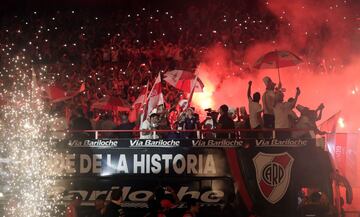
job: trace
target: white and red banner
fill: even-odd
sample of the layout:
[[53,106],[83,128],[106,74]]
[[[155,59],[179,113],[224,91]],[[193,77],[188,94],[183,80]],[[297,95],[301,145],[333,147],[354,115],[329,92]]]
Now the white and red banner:
[[158,107],[160,105],[164,104],[164,98],[162,92],[161,77],[160,72],[158,76],[159,77],[157,77],[151,90],[148,96],[148,97],[144,113],[143,121],[144,120],[150,115],[152,111]]
[[135,110],[139,110],[141,107],[146,101],[147,96],[148,92],[148,85],[144,86],[140,89],[140,91],[138,98],[135,101],[132,106]]
[[358,155],[360,148],[359,149],[360,142],[360,138],[359,134],[355,133],[330,133],[332,134],[327,134],[326,139],[327,146],[328,150],[331,154],[334,161],[335,166],[339,173],[347,178],[353,187],[360,187],[359,179],[360,175],[359,171],[359,165],[358,167],[360,161]]
[[[189,93],[193,91],[196,92],[203,92],[204,85],[202,81],[193,73],[187,71],[181,70],[171,70],[173,71],[169,71],[164,74],[164,81],[165,81],[174,87],[185,92]],[[195,83],[195,88],[194,86]]]
[[323,131],[330,133],[335,133],[336,131],[337,126],[339,118],[340,118],[341,111],[340,111],[336,113],[329,118],[327,120],[320,124],[319,128],[322,132]]
[[346,166],[347,158],[347,143],[348,135],[343,133],[336,134],[335,141],[334,153],[334,158],[337,169],[339,170],[341,174],[345,176],[346,174],[346,170],[347,164]]

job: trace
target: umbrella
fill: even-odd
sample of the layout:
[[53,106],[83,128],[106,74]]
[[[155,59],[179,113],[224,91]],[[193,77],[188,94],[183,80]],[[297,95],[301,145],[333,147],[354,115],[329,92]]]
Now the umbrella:
[[[169,71],[164,74],[164,80],[168,83],[176,88],[185,92],[190,93],[192,89],[194,82],[196,76],[192,73],[187,71],[181,70],[171,70],[173,71]],[[198,78],[197,79],[196,85],[194,91],[197,92],[203,92],[204,85],[202,81]]]
[[279,68],[281,68],[293,66],[297,65],[303,62],[301,58],[289,51],[280,50],[282,51],[280,51],[276,50],[267,53],[260,57],[256,62],[253,67],[257,69],[273,69],[277,68],[278,69],[278,73],[279,81],[281,81],[280,78],[280,72]]
[[119,111],[130,111],[130,105],[125,100],[115,97],[110,96],[106,96],[98,100],[97,102],[93,103],[91,107],[94,109],[106,110]]

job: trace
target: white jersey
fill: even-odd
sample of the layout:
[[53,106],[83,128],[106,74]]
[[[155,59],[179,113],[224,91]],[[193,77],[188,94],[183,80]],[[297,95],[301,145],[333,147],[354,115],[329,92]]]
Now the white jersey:
[[[160,137],[154,132],[141,132],[140,135],[140,139],[157,139]],[[142,122],[140,126],[140,130],[151,130],[152,128],[150,122],[147,120],[146,120]]]
[[249,114],[250,121],[250,125],[253,129],[261,125],[261,123],[258,118],[258,113],[261,112],[262,112],[262,107],[259,103],[255,102],[250,98],[248,99],[249,103],[249,110],[250,116]]
[[272,90],[266,90],[262,97],[262,101],[264,112],[264,114],[269,114],[273,115],[274,114],[274,110],[273,109],[275,105],[275,92]]
[[286,128],[290,128],[291,126],[291,122],[289,116],[293,114],[292,113],[293,103],[288,102],[285,102],[281,103],[277,103],[275,107],[274,108],[275,124],[275,128],[277,129]]

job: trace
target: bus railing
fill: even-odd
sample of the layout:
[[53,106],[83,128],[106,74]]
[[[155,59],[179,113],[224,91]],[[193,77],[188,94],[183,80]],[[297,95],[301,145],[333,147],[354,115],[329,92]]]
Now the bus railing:
[[209,129],[187,130],[158,129],[144,130],[77,130],[55,131],[51,132],[62,132],[68,135],[81,135],[85,136],[88,135],[88,137],[93,139],[106,138],[123,138],[124,134],[131,134],[131,138],[158,139],[158,136],[184,136],[184,140],[185,139],[190,137],[194,139],[203,139],[210,138],[214,139],[219,138],[232,138],[255,139],[264,138],[273,139],[281,137],[282,138],[295,138],[306,135],[307,139],[312,139],[316,138],[315,134],[313,130],[305,129],[286,128],[282,129]]

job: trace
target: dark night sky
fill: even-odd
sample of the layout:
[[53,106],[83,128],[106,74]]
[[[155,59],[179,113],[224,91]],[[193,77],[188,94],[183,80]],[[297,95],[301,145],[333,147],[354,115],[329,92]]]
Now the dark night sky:
[[[224,4],[233,5],[235,8],[238,2],[246,1],[251,10],[257,9],[259,5],[263,4],[265,0],[1,0],[0,11],[1,14],[10,14],[14,13],[18,14],[25,11],[35,10],[46,11],[68,9],[82,9],[80,8],[92,9],[95,11],[100,11],[113,10],[117,8],[128,9],[130,10],[134,8],[142,7],[146,7],[164,9],[180,10],[185,9],[187,5],[192,4],[198,5],[205,4],[212,1],[220,1]],[[354,15],[356,17],[360,20],[360,0],[347,0],[348,4],[350,4]],[[291,1],[287,0],[291,5]]]
[[[189,4],[187,3],[196,4],[205,4],[210,1],[219,1],[217,0],[1,0],[0,12],[5,13],[9,13],[35,9],[40,10],[70,9],[74,9],[85,8],[97,10],[102,10],[118,8],[123,8],[146,7],[153,6],[151,7],[163,8],[182,9],[182,6]],[[235,5],[240,0],[221,0],[224,4],[228,4]],[[249,0],[251,7],[256,7],[258,0]]]

